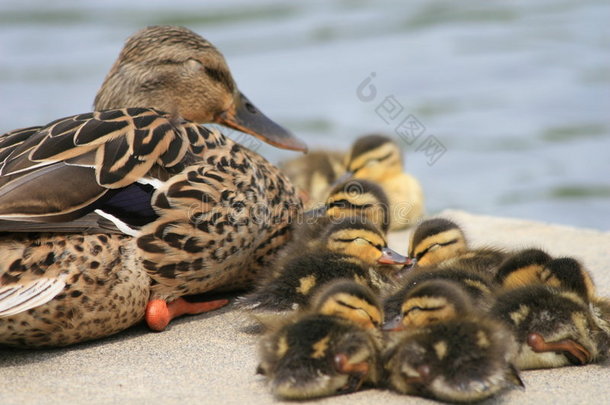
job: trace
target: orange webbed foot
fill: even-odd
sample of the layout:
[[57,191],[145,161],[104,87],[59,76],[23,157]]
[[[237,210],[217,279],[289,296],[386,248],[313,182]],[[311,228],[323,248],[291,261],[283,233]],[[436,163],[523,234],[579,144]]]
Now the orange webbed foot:
[[149,328],[155,331],[163,331],[172,319],[185,314],[198,314],[214,310],[220,308],[230,302],[226,299],[223,299],[205,302],[189,302],[181,298],[179,298],[169,303],[164,300],[157,299],[148,301],[145,318]]
[[348,357],[344,354],[337,354],[334,358],[335,369],[340,373],[349,375],[350,377],[347,385],[344,389],[345,392],[351,392],[356,391],[360,388],[369,372],[369,366],[368,362],[350,363]]
[[541,334],[535,333],[530,333],[527,338],[528,345],[536,352],[547,352],[551,351],[564,353],[571,363],[583,365],[589,363],[591,360],[591,353],[584,347],[582,345],[571,339],[565,339],[555,342],[546,342]]

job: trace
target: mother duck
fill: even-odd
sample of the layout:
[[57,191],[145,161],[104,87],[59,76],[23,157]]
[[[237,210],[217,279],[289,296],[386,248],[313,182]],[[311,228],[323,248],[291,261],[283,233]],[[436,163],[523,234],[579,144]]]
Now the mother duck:
[[268,264],[291,235],[292,224],[302,207],[290,182],[264,158],[217,132],[195,123],[218,123],[246,132],[278,147],[306,151],[302,142],[261,113],[237,88],[222,54],[210,43],[185,27],[159,26],[143,29],[129,38],[95,98],[95,111],[60,119],[43,126],[9,132],[0,137],[0,293],[0,345],[35,347],[61,346],[109,335],[124,329],[144,318],[152,330],[163,330],[175,316],[205,312],[225,305],[227,300],[194,303],[181,298],[185,295],[249,287],[260,269]]

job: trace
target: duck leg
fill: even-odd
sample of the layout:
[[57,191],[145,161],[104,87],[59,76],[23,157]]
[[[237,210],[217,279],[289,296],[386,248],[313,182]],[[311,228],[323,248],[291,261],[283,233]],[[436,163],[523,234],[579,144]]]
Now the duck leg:
[[335,369],[340,373],[349,375],[348,385],[344,388],[345,392],[349,392],[358,391],[369,371],[369,365],[366,361],[358,363],[350,363],[348,357],[344,354],[337,354],[334,358]]
[[546,352],[551,351],[564,353],[569,360],[571,362],[575,364],[587,364],[591,358],[590,352],[580,344],[571,339],[565,339],[555,342],[546,342],[543,336],[537,333],[530,333],[527,337],[527,342],[534,352]]
[[164,300],[156,299],[148,301],[145,317],[148,327],[155,331],[163,331],[172,319],[185,314],[199,314],[217,309],[227,304],[230,300],[223,299],[205,302],[189,302],[181,298],[179,298],[169,303]]

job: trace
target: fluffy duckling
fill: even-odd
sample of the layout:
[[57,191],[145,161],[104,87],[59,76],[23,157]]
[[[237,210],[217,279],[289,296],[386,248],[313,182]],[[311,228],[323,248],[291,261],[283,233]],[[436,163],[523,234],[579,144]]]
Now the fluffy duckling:
[[306,210],[324,202],[331,188],[345,171],[344,158],[344,154],[340,152],[318,150],[316,151],[311,151],[305,155],[279,163],[279,167],[282,171],[291,181],[297,190]]
[[562,258],[552,259],[544,252],[534,249],[529,249],[506,260],[498,270],[497,278],[502,284],[504,293],[499,294],[491,310],[492,315],[502,320],[512,327],[521,347],[516,362],[519,367],[525,369],[559,367],[571,364],[585,364],[607,358],[610,342],[610,324],[605,309],[607,301],[596,296],[593,282],[588,272],[574,258]]
[[383,330],[394,331],[419,327],[443,320],[450,319],[470,313],[474,310],[472,297],[459,282],[443,279],[429,279],[421,282],[410,289],[402,289],[399,294],[392,295],[391,302],[385,301],[384,308],[389,308],[391,312],[386,314]]
[[469,248],[464,232],[458,225],[449,219],[441,218],[433,218],[422,222],[411,235],[409,246],[409,256],[417,261],[417,268],[441,267],[446,266],[454,268],[460,268],[490,275],[495,273],[495,268],[507,257],[504,251],[493,248],[485,248],[473,249]]
[[499,295],[490,311],[491,315],[502,321],[511,328],[520,347],[515,363],[521,369],[561,367],[572,364],[580,365],[606,359],[610,345],[608,324],[600,321],[590,309],[586,302],[574,292],[543,285],[531,285],[507,291]]
[[483,310],[490,308],[494,298],[495,285],[487,275],[459,268],[448,267],[444,268],[437,268],[417,269],[410,272],[407,276],[403,276],[401,280],[401,287],[395,292],[384,299],[384,311],[388,319],[395,319],[401,316],[401,305],[404,303],[405,297],[409,295],[423,283],[433,280],[442,280],[451,282],[457,284],[469,295],[470,299],[474,301],[475,305]]
[[497,269],[494,278],[495,282],[504,289],[512,289],[542,282],[542,274],[547,263],[551,261],[552,257],[540,249],[526,249],[515,253],[505,259]]
[[401,393],[424,396],[451,402],[472,402],[487,398],[509,387],[523,384],[512,362],[517,346],[511,333],[501,323],[483,315],[475,309],[469,296],[459,284],[441,280],[436,280],[423,283],[404,297],[400,322],[395,329],[404,331],[390,333],[388,346],[383,355],[384,367],[387,375],[386,380],[389,387]]
[[340,179],[344,180],[351,177],[370,180],[380,184],[387,194],[390,202],[391,222],[390,230],[397,230],[412,226],[424,215],[424,196],[422,188],[418,180],[410,174],[403,172],[401,151],[396,142],[387,136],[379,135],[367,135],[356,140],[346,157],[347,173]]
[[378,301],[371,290],[351,280],[337,280],[326,285],[314,299],[311,311],[283,321],[280,325],[263,337],[259,346],[259,355],[261,359],[257,372],[267,377],[272,391],[275,396],[282,399],[307,399],[356,391],[365,383],[375,384],[379,381],[380,369],[378,358],[381,340],[377,329],[382,321],[382,312]]
[[321,231],[333,221],[352,216],[359,216],[365,218],[387,234],[390,224],[390,214],[387,196],[381,187],[370,181],[358,179],[353,179],[337,185],[329,192],[324,204],[304,213],[303,230],[309,234],[309,238],[318,236]]
[[282,311],[300,308],[307,305],[310,299],[322,285],[336,279],[343,278],[351,279],[363,285],[379,289],[380,276],[375,269],[380,264],[407,264],[409,259],[400,255],[387,247],[387,243],[382,231],[362,217],[347,217],[331,223],[324,231],[316,242],[303,252],[277,264],[281,267],[271,272],[271,277],[263,281],[257,290],[241,300],[241,304],[248,309],[275,311]]

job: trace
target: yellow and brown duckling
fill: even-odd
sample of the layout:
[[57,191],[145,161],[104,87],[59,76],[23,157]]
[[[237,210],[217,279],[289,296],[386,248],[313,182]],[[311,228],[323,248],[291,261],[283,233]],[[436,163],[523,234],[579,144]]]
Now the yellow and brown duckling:
[[406,296],[402,308],[402,316],[397,325],[392,325],[391,329],[402,331],[388,333],[389,342],[382,358],[386,374],[386,383],[392,389],[404,394],[417,395],[452,402],[474,402],[490,397],[509,387],[524,385],[512,363],[517,347],[512,335],[506,327],[476,310],[469,296],[459,284],[442,280],[434,280],[423,283]]
[[380,276],[375,269],[381,264],[405,264],[410,260],[388,248],[384,235],[377,227],[360,217],[348,217],[332,222],[320,236],[315,245],[278,263],[279,268],[271,272],[271,277],[264,279],[255,291],[241,300],[243,308],[259,311],[285,311],[306,307],[315,293],[325,284],[333,280],[343,278],[351,279],[363,285],[379,289]]
[[373,292],[366,287],[351,280],[337,280],[326,285],[313,300],[311,311],[285,319],[261,340],[259,350],[261,360],[257,372],[267,377],[273,394],[280,399],[307,399],[356,391],[364,384],[376,384],[380,377],[379,353],[381,344],[381,336],[378,328],[383,317],[380,305]]
[[542,275],[545,270],[545,266],[552,260],[552,257],[542,250],[533,248],[519,251],[512,254],[505,259],[496,270],[494,278],[495,282],[504,289],[511,289],[539,283],[542,283]]
[[282,171],[291,181],[297,190],[303,202],[305,209],[309,209],[324,203],[332,187],[345,171],[344,158],[344,153],[324,150],[315,150],[309,152],[305,155],[282,162],[280,162],[279,167]]
[[448,266],[454,268],[458,268],[489,275],[493,275],[497,267],[506,257],[506,252],[495,248],[481,248],[473,249],[469,247],[464,232],[455,222],[445,218],[432,218],[422,222],[411,235],[409,246],[409,256],[417,261],[417,269]]
[[383,188],[387,195],[390,203],[391,221],[390,230],[399,230],[416,224],[419,219],[423,217],[425,211],[423,191],[419,182],[415,177],[403,171],[402,154],[400,148],[392,138],[381,135],[367,135],[356,140],[345,159],[347,171],[341,179],[345,180],[351,178],[366,179],[377,183]]
[[[589,276],[576,260],[569,258],[560,258],[548,262],[541,272],[534,271],[542,277],[537,280],[533,278],[532,284],[506,290],[498,295],[490,313],[512,328],[520,347],[516,361],[517,367],[524,369],[559,367],[573,364],[580,365],[607,359],[610,345],[610,327],[607,319],[596,310],[595,304],[591,302],[593,295],[593,285]],[[523,261],[521,269],[515,268],[515,273],[525,274],[528,269],[535,268],[534,258],[530,257],[531,263]]]
[[[0,272],[0,344],[29,346],[57,346],[105,336],[128,326],[144,317],[153,330],[163,330],[173,317],[186,313],[199,313],[224,305],[226,300],[191,304],[180,298],[184,295],[248,287],[290,237],[293,224],[302,206],[290,182],[264,158],[223,136],[219,131],[207,129],[187,120],[220,123],[247,132],[278,146],[304,150],[303,144],[256,109],[238,90],[222,55],[215,47],[189,29],[167,26],[145,28],[129,39],[97,95],[95,108],[104,110],[63,118],[42,127],[34,127],[5,134],[0,139],[0,225],[5,232],[31,231],[42,232],[63,229],[95,234],[5,234],[0,242],[3,265]],[[101,221],[110,222],[114,235],[105,234]]]
[[315,238],[330,222],[353,216],[365,218],[378,227],[385,235],[389,231],[390,221],[389,206],[387,196],[381,187],[370,181],[358,179],[353,179],[337,185],[330,191],[323,205],[319,206],[304,213],[304,223],[302,227],[306,232]]

